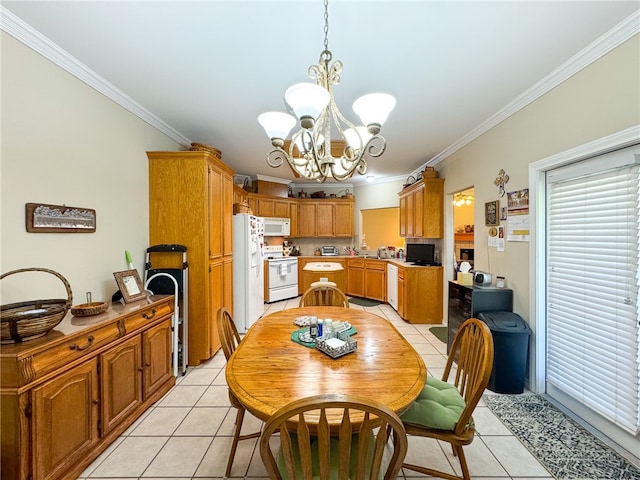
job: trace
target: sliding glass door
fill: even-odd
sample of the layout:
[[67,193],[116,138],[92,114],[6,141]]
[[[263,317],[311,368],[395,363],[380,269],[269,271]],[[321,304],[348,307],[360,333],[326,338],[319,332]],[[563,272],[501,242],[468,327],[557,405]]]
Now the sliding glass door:
[[546,392],[637,455],[640,427],[640,339],[638,294],[639,284],[640,147],[636,146],[570,165],[547,172],[547,235]]

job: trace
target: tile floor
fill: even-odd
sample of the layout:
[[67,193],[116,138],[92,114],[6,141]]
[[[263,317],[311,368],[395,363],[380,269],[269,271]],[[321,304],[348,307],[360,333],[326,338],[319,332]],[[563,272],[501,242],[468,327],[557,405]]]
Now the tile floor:
[[[187,374],[179,378],[176,386],[162,399],[150,409],[80,475],[79,479],[158,480],[198,479],[203,480],[223,478],[231,442],[236,410],[230,407],[225,379],[225,359],[221,350],[212,359],[194,368],[189,368]],[[553,478],[481,401],[474,414],[477,430],[476,439],[465,450],[472,477],[485,480],[509,479],[530,480]],[[431,325],[412,325],[403,321],[389,305],[384,304],[376,307],[360,307],[386,318],[391,321],[422,356],[430,374],[440,377],[446,360],[446,346],[428,331]],[[459,465],[447,444],[442,445],[433,440],[410,437],[407,462],[429,464],[439,469],[459,472]],[[257,439],[240,441],[231,473],[233,477],[252,479],[266,478],[266,474],[256,447]],[[265,312],[298,306],[298,298],[265,306]],[[258,431],[261,422],[247,413],[243,426],[243,432]],[[400,478],[420,477],[418,473],[404,470]]]

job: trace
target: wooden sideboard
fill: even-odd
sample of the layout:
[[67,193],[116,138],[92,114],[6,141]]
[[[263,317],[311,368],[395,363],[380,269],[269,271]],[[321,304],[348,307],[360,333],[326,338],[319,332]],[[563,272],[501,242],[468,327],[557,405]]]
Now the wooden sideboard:
[[0,424],[2,437],[0,479],[5,480],[47,480],[74,479],[148,408],[170,390],[175,383],[171,368],[171,319],[174,308],[173,296],[157,296],[126,305],[115,303],[103,314],[86,317],[74,317],[69,313],[56,328],[40,339],[16,344],[0,345]]

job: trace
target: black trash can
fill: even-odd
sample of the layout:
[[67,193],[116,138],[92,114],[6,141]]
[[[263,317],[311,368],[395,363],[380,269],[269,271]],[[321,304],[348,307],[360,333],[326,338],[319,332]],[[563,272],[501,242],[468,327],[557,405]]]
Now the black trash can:
[[516,394],[523,392],[525,376],[527,371],[529,342],[531,330],[525,321],[516,313],[505,311],[498,311],[494,312],[482,312],[478,314],[478,318],[487,324],[492,333],[494,344],[494,364],[487,389],[497,393]]

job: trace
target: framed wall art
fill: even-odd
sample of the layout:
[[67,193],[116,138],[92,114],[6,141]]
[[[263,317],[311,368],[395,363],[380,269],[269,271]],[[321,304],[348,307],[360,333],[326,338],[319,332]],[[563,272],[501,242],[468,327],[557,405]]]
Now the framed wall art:
[[490,202],[485,202],[485,226],[499,226],[499,201],[494,201]]
[[25,220],[27,232],[34,233],[92,233],[96,231],[96,211],[92,209],[59,205],[32,203],[25,204]]
[[125,303],[130,303],[147,298],[147,294],[144,289],[137,270],[133,269],[119,272],[114,272],[114,276]]

